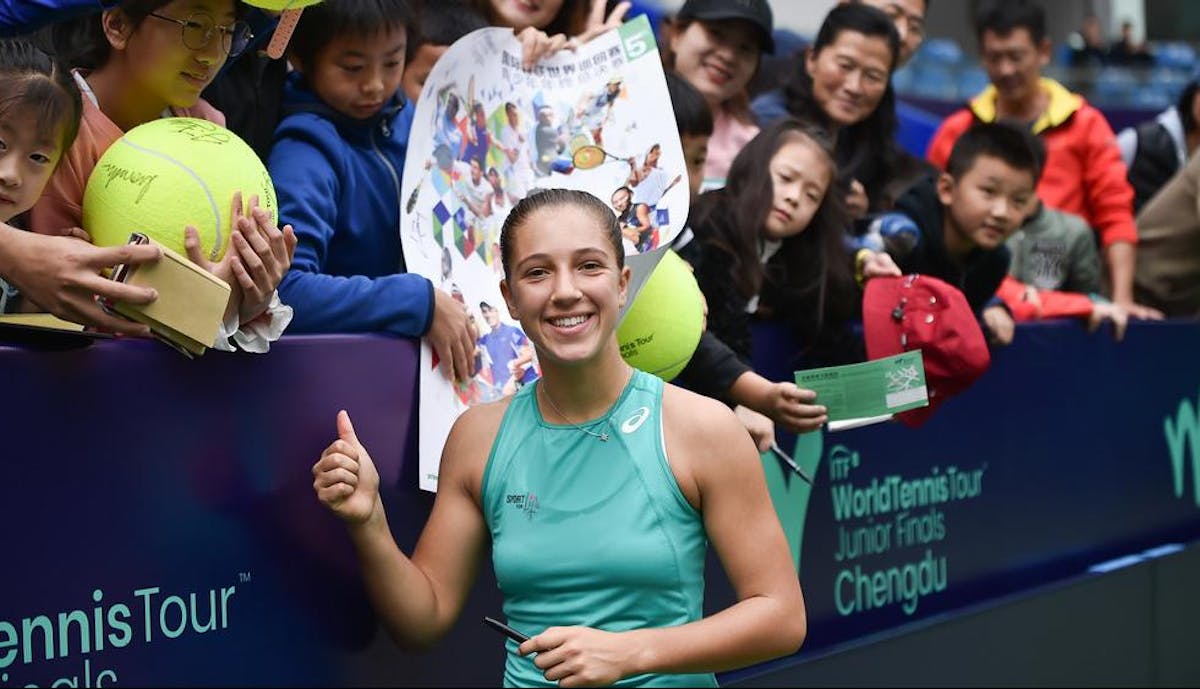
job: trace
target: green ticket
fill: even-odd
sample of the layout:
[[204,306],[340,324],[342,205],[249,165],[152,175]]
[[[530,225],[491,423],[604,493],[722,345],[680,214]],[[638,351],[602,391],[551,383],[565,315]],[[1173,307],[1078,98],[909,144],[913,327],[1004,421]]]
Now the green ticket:
[[816,403],[827,407],[830,422],[884,416],[911,409],[929,405],[921,352],[917,350],[862,363],[797,371],[795,375],[797,386],[817,392]]

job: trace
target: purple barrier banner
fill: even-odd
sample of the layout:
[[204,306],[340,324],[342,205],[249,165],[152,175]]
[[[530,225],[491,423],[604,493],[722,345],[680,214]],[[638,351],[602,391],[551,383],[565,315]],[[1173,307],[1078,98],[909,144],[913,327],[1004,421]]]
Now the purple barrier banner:
[[[763,465],[804,586],[810,635],[799,657],[1057,583],[1104,572],[1174,552],[1200,539],[1200,357],[1200,324],[1185,322],[1137,323],[1118,344],[1104,331],[1089,335],[1080,322],[1060,321],[1021,325],[1011,346],[994,350],[991,368],[970,390],[949,400],[919,430],[892,423],[800,437],[794,458],[814,479],[811,487],[772,458]],[[760,324],[755,332],[755,360],[763,374],[780,380],[790,378],[795,348],[778,326]],[[719,605],[733,596],[718,580],[709,596]]]
[[[380,469],[389,521],[401,547],[410,553],[434,499],[417,488],[414,342],[378,336],[286,336],[264,356],[211,352],[192,362],[153,341],[110,340],[59,352],[0,346],[0,415],[6,426],[0,503],[6,526],[0,580],[0,686],[497,686],[501,679],[505,640],[479,623],[483,615],[502,617],[501,596],[486,564],[455,629],[428,654],[407,654],[386,637],[370,607],[345,529],[313,497],[311,465],[335,436],[335,413],[347,408]],[[799,655],[778,662],[801,662],[811,654],[1129,561],[1200,537],[1200,323],[1135,324],[1120,345],[1075,323],[1019,326],[1015,345],[996,352],[991,370],[971,390],[945,404],[926,427],[914,431],[894,424],[806,436],[796,457],[816,479],[810,490],[777,466],[763,464],[806,588],[810,637]],[[791,376],[793,343],[767,328],[756,333],[756,358],[769,378]],[[727,603],[731,592],[712,558],[706,609]],[[721,676],[726,685],[753,674],[753,669]]]
[[284,685],[498,683],[503,642],[477,631],[481,668],[446,662],[448,655],[405,656],[381,632],[370,608],[345,530],[313,497],[311,466],[335,436],[335,413],[347,408],[379,468],[393,529],[409,549],[432,503],[416,489],[415,456],[410,466],[417,353],[413,342],[374,336],[285,337],[265,356],[211,352],[192,362],[153,341],[111,340],[74,350],[45,352],[0,346],[0,365],[6,385],[0,409],[7,430],[3,453],[5,479],[0,496],[7,525],[0,581],[0,686]]

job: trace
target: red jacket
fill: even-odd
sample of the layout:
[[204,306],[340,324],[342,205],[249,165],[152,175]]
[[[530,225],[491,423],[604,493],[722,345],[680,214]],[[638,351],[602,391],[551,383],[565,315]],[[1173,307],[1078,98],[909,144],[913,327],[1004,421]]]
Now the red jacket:
[[1022,321],[1074,317],[1089,317],[1094,309],[1093,301],[1086,294],[1049,290],[1038,290],[1038,298],[1041,304],[1040,308],[1033,303],[1026,300],[1026,285],[1011,276],[1006,276],[995,294],[1002,299],[1016,321]]
[[[1049,96],[1049,105],[1033,127],[1033,133],[1040,135],[1045,143],[1047,154],[1044,169],[1037,189],[1038,195],[1047,206],[1082,216],[1096,232],[1105,247],[1117,242],[1137,243],[1137,231],[1133,215],[1133,190],[1127,180],[1127,170],[1119,151],[1113,131],[1101,112],[1054,80],[1042,78],[1042,88]],[[990,85],[966,107],[952,114],[943,122],[930,143],[927,156],[934,165],[944,169],[954,143],[961,134],[977,121],[992,122],[996,119],[996,89]]]

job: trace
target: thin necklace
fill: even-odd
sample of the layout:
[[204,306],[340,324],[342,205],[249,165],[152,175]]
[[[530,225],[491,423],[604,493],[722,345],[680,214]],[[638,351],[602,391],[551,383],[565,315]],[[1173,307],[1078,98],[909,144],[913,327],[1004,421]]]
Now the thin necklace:
[[[575,423],[559,408],[550,395],[547,388],[543,385],[541,387],[543,395],[557,414],[571,426],[580,431],[586,434],[597,438],[603,442],[607,442],[609,438],[607,431],[596,432]],[[592,424],[602,423],[607,426],[615,409],[615,403],[613,408],[606,417]],[[629,377],[621,389],[623,390],[629,381]]]

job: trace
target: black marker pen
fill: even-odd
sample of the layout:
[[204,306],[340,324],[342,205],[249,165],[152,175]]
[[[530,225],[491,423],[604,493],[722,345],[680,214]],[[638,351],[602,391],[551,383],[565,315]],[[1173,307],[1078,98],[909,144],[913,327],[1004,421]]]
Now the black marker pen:
[[514,629],[506,624],[486,615],[483,619],[484,623],[495,630],[500,632],[517,642],[519,644],[527,641],[530,637]]

